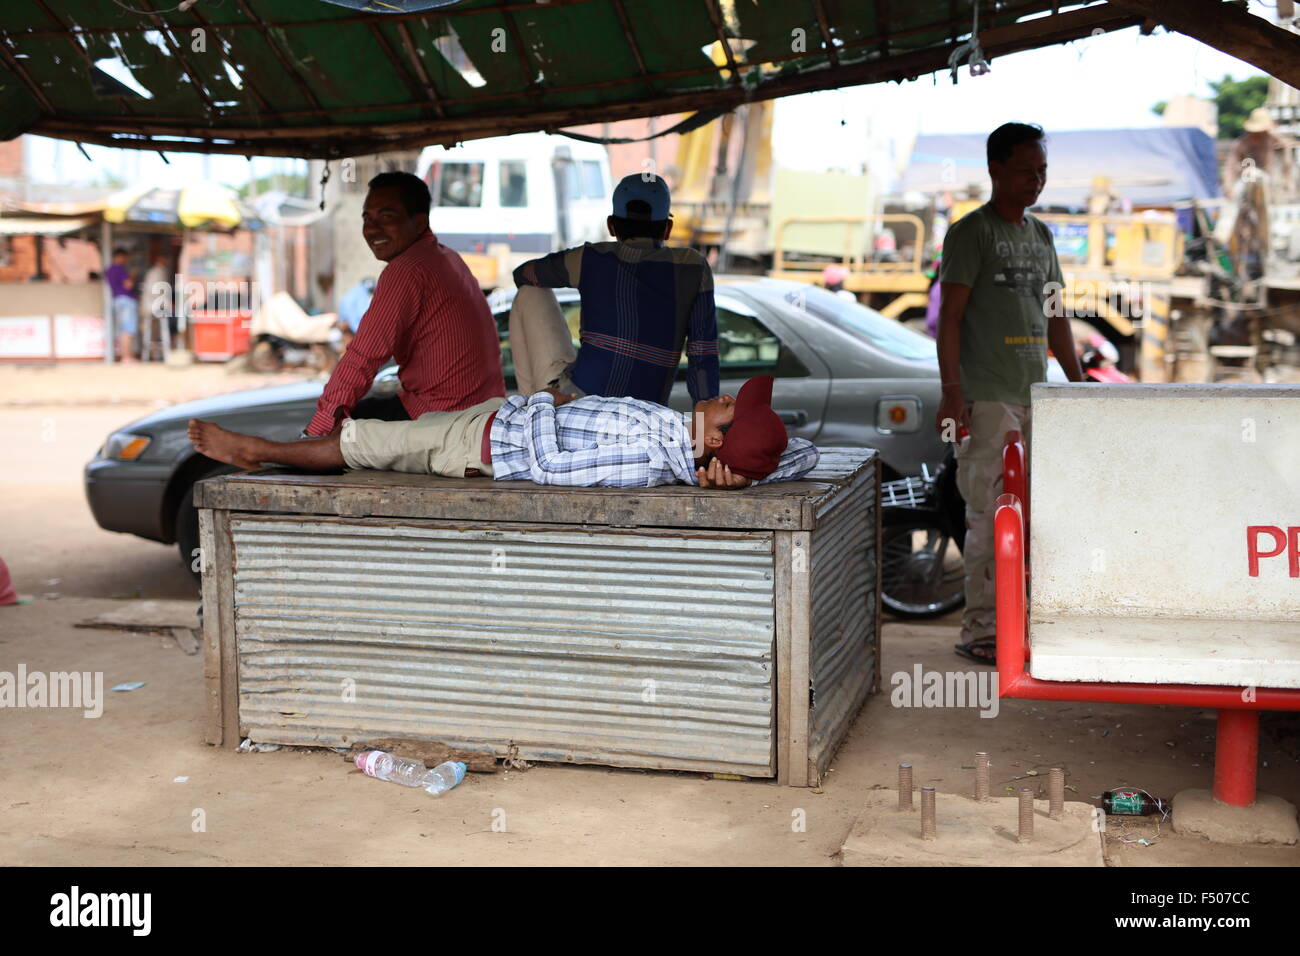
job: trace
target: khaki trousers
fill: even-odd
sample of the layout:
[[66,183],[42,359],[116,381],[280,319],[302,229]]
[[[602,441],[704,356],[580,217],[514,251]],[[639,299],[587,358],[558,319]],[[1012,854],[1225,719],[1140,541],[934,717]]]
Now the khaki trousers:
[[523,286],[518,289],[512,304],[508,322],[509,343],[516,376],[517,391],[526,396],[544,390],[553,383],[564,393],[583,395],[573,384],[568,374],[577,357],[567,324],[552,289],[532,286]]
[[971,422],[968,437],[962,440],[956,454],[958,463],[957,486],[966,503],[967,532],[964,545],[965,590],[966,603],[962,623],[962,642],[991,637],[996,635],[993,520],[996,498],[1003,493],[1002,456],[1006,432],[1017,429],[1021,434],[1028,454],[1031,426],[1030,407],[1023,405],[978,401],[970,404]]
[[390,422],[373,419],[346,420],[340,434],[340,449],[345,462],[349,467],[463,478],[468,470],[477,470],[488,477],[493,474],[491,462],[482,461],[482,440],[487,421],[504,403],[504,398],[494,397],[464,410],[426,413],[413,421]]

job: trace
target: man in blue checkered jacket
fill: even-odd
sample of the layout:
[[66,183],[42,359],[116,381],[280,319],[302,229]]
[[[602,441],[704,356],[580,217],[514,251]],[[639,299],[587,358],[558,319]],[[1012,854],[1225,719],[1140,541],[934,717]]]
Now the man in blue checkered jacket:
[[[513,273],[518,288],[509,319],[510,348],[519,392],[526,396],[551,386],[576,395],[626,396],[667,405],[684,352],[686,357],[685,382],[694,403],[720,395],[720,365],[713,277],[706,259],[694,249],[665,245],[672,231],[670,192],[663,178],[650,174],[625,176],[615,189],[607,226],[615,241],[589,243],[523,263]],[[569,328],[550,288],[578,288],[581,298],[579,347],[575,352]]]

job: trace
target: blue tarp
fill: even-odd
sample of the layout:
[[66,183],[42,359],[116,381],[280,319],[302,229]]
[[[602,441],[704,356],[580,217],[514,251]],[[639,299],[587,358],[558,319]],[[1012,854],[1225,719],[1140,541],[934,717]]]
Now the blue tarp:
[[[1136,205],[1163,205],[1184,200],[1214,198],[1220,196],[1214,142],[1204,131],[1193,127],[1047,132],[1048,178],[1039,205],[1085,209],[1094,176],[1109,177],[1112,192]],[[928,193],[949,190],[964,194],[969,183],[980,186],[986,198],[990,192],[985,149],[987,134],[919,135],[903,177],[901,190]]]

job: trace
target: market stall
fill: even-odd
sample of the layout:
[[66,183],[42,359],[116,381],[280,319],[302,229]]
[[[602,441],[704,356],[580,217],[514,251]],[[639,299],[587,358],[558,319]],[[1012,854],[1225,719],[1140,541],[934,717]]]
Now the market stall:
[[[136,276],[142,317],[156,307],[160,321],[140,323],[141,352],[148,354],[152,343],[160,346],[158,357],[165,357],[171,343],[166,320],[170,315],[184,344],[201,360],[224,361],[248,349],[257,236],[264,225],[254,212],[217,184],[198,182],[180,190],[138,185],[95,200],[72,202],[6,202],[0,216],[0,360],[114,360],[118,344],[105,318],[112,316],[111,289],[103,277],[115,248],[127,251],[127,268]],[[145,288],[150,264],[165,260],[165,288]]]

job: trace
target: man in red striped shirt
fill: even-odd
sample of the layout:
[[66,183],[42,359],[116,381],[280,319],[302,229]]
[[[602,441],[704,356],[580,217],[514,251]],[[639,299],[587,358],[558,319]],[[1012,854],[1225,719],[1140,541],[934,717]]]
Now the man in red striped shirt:
[[[371,179],[363,211],[363,236],[377,259],[388,263],[379,276],[371,302],[354,337],[327,383],[305,434],[322,437],[338,430],[346,417],[399,421],[416,419],[427,412],[462,410],[505,393],[497,328],[483,293],[459,254],[440,243],[429,227],[430,196],[426,184],[411,173],[385,172]],[[397,360],[401,390],[393,397],[364,399],[379,368],[390,356]]]

